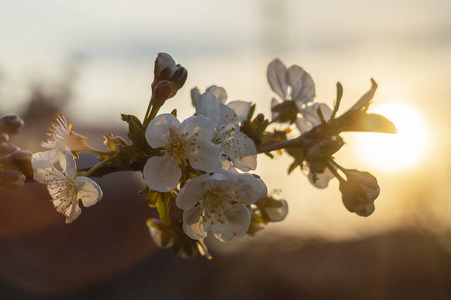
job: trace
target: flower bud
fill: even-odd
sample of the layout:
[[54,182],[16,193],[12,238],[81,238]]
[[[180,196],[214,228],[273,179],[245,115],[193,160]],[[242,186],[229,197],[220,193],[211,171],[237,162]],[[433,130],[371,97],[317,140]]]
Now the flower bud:
[[345,206],[350,212],[354,212],[361,216],[368,216],[372,214],[375,209],[374,203],[375,199],[379,196],[380,190],[377,180],[374,176],[367,172],[362,172],[354,169],[352,170],[346,170],[345,173],[348,181],[340,181],[340,190],[342,194],[342,199]]
[[6,155],[20,149],[19,147],[14,144],[10,142],[0,142],[0,156]]
[[265,209],[266,216],[267,216],[269,221],[272,222],[279,222],[284,220],[288,213],[288,205],[286,201],[287,200],[276,200],[271,198],[267,198],[269,199],[268,204]]
[[25,182],[26,178],[26,176],[21,172],[17,170],[10,170],[0,169],[0,187],[5,187],[9,189],[18,189],[22,188]]
[[8,142],[9,140],[9,136],[5,133],[1,133],[0,136],[0,142]]
[[0,158],[0,164],[5,168],[19,170],[25,174],[25,175],[30,176],[33,174],[32,164],[31,163],[32,157],[32,153],[27,150],[17,150],[4,156]]
[[154,91],[152,98],[151,103],[153,106],[158,107],[162,106],[166,100],[170,98],[172,93],[172,87],[171,82],[170,82],[166,80],[159,82],[155,88]]
[[170,98],[174,96],[180,88],[182,88],[186,81],[188,74],[187,70],[183,67],[181,65],[177,65],[177,70],[170,79],[170,81],[172,85],[172,91],[169,97]]
[[163,80],[169,80],[174,74],[177,70],[178,69],[176,64],[172,57],[169,54],[165,53],[159,53],[155,61],[155,66],[154,70],[155,78],[154,82],[156,83]]
[[14,134],[19,132],[24,125],[24,122],[19,116],[10,114],[12,115],[6,115],[1,118],[0,119],[0,133]]

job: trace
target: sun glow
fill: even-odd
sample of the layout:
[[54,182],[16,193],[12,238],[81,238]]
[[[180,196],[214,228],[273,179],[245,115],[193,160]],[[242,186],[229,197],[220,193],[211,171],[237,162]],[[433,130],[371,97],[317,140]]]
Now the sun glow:
[[391,103],[374,108],[371,112],[383,115],[393,122],[398,130],[398,134],[368,133],[358,133],[356,136],[356,149],[361,159],[373,167],[384,170],[399,170],[408,168],[413,166],[420,161],[424,154],[428,144],[428,139],[426,127],[419,113],[409,106],[401,103]]

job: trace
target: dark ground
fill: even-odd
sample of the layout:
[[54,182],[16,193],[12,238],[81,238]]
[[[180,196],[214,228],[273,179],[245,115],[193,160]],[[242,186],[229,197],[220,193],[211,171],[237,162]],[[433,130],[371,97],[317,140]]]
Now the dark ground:
[[[0,295],[2,299],[52,298],[63,299],[231,299],[451,299],[451,256],[438,241],[430,236],[413,232],[396,232],[388,234],[356,241],[338,243],[328,243],[317,241],[288,240],[267,242],[232,254],[217,254],[211,262],[199,256],[189,260],[182,259],[174,255],[171,250],[161,250],[149,256],[120,274],[102,282],[69,292],[62,292],[55,294],[34,294],[4,280],[0,282]],[[284,246],[289,244],[292,250],[286,251]]]

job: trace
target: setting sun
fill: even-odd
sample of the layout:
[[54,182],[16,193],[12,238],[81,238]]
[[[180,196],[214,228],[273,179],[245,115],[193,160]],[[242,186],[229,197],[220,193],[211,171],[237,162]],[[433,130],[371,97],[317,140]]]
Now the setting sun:
[[398,170],[407,168],[412,166],[420,161],[427,147],[428,139],[426,127],[419,113],[411,107],[405,104],[399,103],[391,103],[374,108],[371,112],[383,115],[393,122],[398,130],[398,134],[368,133],[358,133],[356,136],[356,149],[359,155],[364,161],[370,165],[383,170]]

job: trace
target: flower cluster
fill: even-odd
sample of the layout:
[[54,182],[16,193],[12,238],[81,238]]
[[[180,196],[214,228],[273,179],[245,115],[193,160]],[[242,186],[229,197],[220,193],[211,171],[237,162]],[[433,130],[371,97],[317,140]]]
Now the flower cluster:
[[[172,247],[182,257],[190,257],[198,253],[211,259],[204,239],[210,235],[224,242],[247,235],[253,236],[268,224],[284,220],[288,213],[288,202],[268,194],[267,186],[257,174],[249,173],[256,171],[258,154],[263,153],[273,158],[272,152],[290,155],[294,160],[287,170],[289,174],[298,167],[317,188],[326,188],[331,179],[338,178],[345,208],[361,216],[369,216],[375,209],[374,202],[380,191],[376,178],[369,173],[345,168],[338,164],[333,156],[345,144],[339,133],[346,131],[366,131],[396,133],[393,124],[382,116],[366,113],[377,86],[373,79],[371,89],[342,115],[336,117],[343,93],[343,87],[337,83],[337,96],[332,109],[325,103],[315,102],[315,84],[310,74],[296,64],[288,68],[277,58],[269,64],[267,75],[269,85],[281,100],[271,99],[272,120],[267,120],[263,114],[254,115],[257,105],[244,101],[230,101],[224,88],[212,84],[203,94],[198,88],[191,89],[191,100],[195,109],[192,116],[184,120],[177,119],[177,110],[159,115],[160,108],[182,88],[188,76],[187,70],[166,53],[159,53],[156,59],[150,99],[144,118],[123,114],[121,119],[128,124],[128,141],[120,136],[104,135],[106,150],[95,149],[87,144],[87,138],[75,132],[61,113],[49,129],[49,139],[40,145],[48,150],[34,154],[20,149],[8,140],[8,134],[18,133],[24,122],[14,114],[0,118],[0,185],[9,188],[21,188],[27,177],[46,185],[56,210],[65,216],[67,224],[73,221],[81,214],[80,200],[84,208],[94,205],[102,199],[102,190],[90,177],[99,177],[115,171],[140,171],[147,186],[139,193],[158,211],[159,217],[147,221],[150,235],[157,245],[164,248]],[[98,154],[99,164],[84,170],[77,170],[76,161],[81,150]]]
[[[145,138],[150,147],[159,151],[159,155],[148,158],[143,170],[143,176],[150,190],[162,193],[176,191],[179,185],[183,186],[175,200],[176,206],[183,211],[183,232],[194,240],[201,240],[207,237],[207,233],[211,230],[220,241],[227,241],[235,237],[241,237],[248,232],[251,221],[252,210],[251,205],[266,196],[266,186],[262,180],[246,173],[239,173],[237,169],[244,171],[255,170],[257,152],[254,142],[240,131],[240,123],[246,117],[250,107],[249,103],[233,101],[227,105],[217,99],[213,93],[205,92],[196,99],[196,115],[181,122],[172,114],[161,114],[150,122],[145,132]],[[215,89],[225,95],[225,90],[221,88]]]

